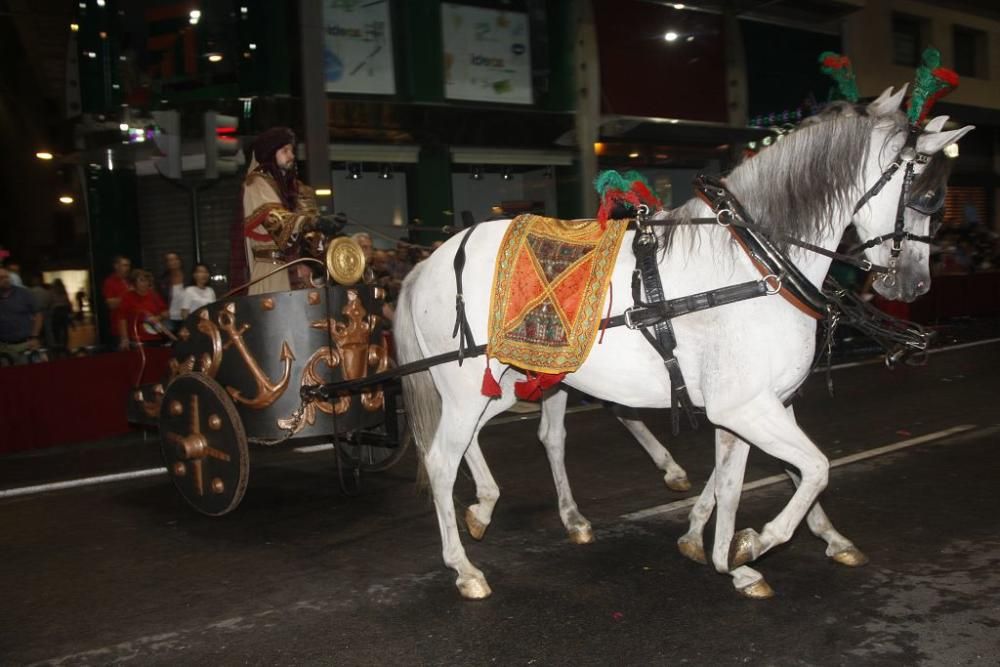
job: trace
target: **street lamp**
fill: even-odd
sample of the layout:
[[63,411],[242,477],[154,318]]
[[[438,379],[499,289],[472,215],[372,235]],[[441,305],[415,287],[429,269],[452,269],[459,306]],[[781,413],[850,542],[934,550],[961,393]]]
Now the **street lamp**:
[[39,151],[35,154],[38,159],[47,161],[51,160],[55,157],[51,152],[45,151]]
[[59,202],[65,205],[70,205],[74,203],[74,198],[68,195],[64,195],[59,197]]
[[672,31],[668,31],[664,36],[664,40],[668,42],[673,42],[677,40],[679,36],[676,32]]

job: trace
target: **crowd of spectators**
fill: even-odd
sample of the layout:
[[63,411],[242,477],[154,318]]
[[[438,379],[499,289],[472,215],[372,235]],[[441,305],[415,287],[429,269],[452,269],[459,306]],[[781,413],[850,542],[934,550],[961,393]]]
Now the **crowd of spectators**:
[[173,251],[164,254],[162,271],[155,281],[152,272],[142,269],[132,269],[130,260],[123,256],[116,256],[113,261],[113,272],[105,278],[102,293],[109,311],[111,329],[115,338],[115,347],[125,350],[136,344],[163,344],[173,341],[181,323],[191,312],[216,300],[217,296],[210,284],[211,274],[209,267],[202,263],[195,264],[190,274],[185,273],[181,256]]
[[1000,237],[997,232],[982,224],[966,222],[960,225],[949,226],[942,228],[934,238],[931,250],[931,266],[932,274],[937,275],[978,273],[997,270],[1000,265]]

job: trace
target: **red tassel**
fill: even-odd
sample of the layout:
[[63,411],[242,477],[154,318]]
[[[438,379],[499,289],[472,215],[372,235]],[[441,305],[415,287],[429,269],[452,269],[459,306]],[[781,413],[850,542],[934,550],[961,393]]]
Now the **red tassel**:
[[491,398],[497,398],[502,396],[502,391],[500,386],[494,377],[488,364],[484,372],[484,374],[481,389],[481,394]]

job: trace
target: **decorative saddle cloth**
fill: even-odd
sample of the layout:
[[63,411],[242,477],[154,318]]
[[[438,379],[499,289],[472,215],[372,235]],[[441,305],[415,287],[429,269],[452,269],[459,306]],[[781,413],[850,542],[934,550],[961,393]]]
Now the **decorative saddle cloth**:
[[[489,317],[487,354],[506,364],[541,374],[560,375],[577,370],[588,355],[598,332],[612,272],[629,220],[610,220],[603,224],[594,220],[566,221],[524,213],[512,221],[500,246],[496,262]],[[542,388],[552,383],[542,380]]]

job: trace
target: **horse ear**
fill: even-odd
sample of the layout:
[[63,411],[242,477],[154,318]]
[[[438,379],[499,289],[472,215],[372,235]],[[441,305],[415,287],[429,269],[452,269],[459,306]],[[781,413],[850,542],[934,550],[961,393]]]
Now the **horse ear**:
[[925,132],[918,137],[917,146],[917,152],[927,155],[931,155],[939,151],[947,145],[957,142],[966,134],[975,128],[975,126],[969,125],[956,130],[945,132],[935,132],[931,133]]
[[932,133],[941,131],[950,117],[946,115],[938,116],[928,121],[924,128],[924,132]]
[[891,86],[884,91],[879,97],[868,105],[868,113],[872,116],[882,116],[889,115],[899,110],[909,84],[905,84],[894,94]]

